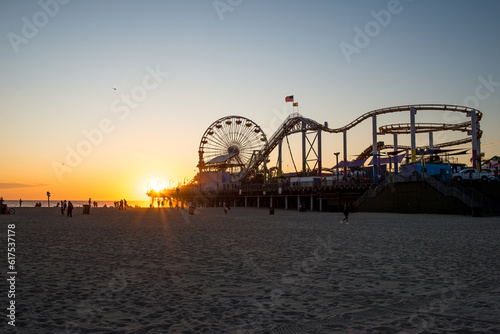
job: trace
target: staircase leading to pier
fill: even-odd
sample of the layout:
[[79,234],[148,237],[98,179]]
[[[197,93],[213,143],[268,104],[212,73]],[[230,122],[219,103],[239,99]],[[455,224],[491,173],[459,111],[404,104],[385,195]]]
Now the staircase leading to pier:
[[444,196],[456,198],[458,200],[465,206],[471,208],[472,214],[480,212],[486,215],[496,215],[500,214],[500,206],[485,196],[480,192],[474,189],[469,188],[465,188],[459,184],[453,181],[443,182],[431,176],[423,175],[413,176],[406,178],[399,175],[391,175],[376,187],[367,191],[359,198],[355,201],[354,206],[358,207],[369,198],[375,198],[387,187],[395,189],[395,184],[422,181],[431,186]]

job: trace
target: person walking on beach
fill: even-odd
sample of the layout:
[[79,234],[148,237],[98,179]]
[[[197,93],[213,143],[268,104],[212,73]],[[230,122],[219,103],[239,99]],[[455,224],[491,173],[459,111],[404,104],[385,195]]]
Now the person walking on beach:
[[61,202],[61,214],[63,217],[67,206],[67,204],[66,200],[62,201]]
[[345,217],[344,218],[340,223],[341,225],[345,220],[346,224],[349,224],[348,220],[348,216],[350,211],[350,207],[348,203],[345,203],[344,207],[344,211],[343,212]]
[[73,205],[71,201],[68,202],[67,213],[67,217],[72,217]]
[[22,207],[22,199],[20,199],[19,202],[19,206]]

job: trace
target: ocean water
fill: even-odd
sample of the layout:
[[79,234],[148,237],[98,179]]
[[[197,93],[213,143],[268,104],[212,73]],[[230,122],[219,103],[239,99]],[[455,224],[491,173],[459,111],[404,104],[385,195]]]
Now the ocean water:
[[[42,207],[48,207],[47,199],[43,200],[22,200],[22,207],[34,207],[37,202],[41,202]],[[152,201],[127,201],[128,206],[136,207],[134,206],[142,207],[149,207],[151,202]],[[75,200],[69,199],[75,207],[81,207],[88,204],[88,200]],[[98,207],[102,207],[105,205],[108,207],[113,207],[115,201],[108,201],[104,200],[102,201],[96,200],[98,204]],[[5,200],[5,204],[9,207],[20,207],[19,200]],[[60,200],[54,200],[50,199],[50,206],[53,207],[62,201]]]

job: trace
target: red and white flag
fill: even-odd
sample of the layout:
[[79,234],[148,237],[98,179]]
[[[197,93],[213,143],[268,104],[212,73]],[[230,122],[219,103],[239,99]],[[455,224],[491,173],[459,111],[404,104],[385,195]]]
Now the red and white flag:
[[290,96],[285,97],[285,102],[294,102],[294,96],[292,95]]

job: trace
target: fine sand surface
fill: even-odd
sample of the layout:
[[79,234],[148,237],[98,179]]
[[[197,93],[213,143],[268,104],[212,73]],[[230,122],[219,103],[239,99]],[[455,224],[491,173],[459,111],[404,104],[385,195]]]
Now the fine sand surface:
[[[0,307],[3,311],[0,333],[290,333],[500,333],[500,217],[474,218],[467,216],[352,213],[350,225],[341,225],[342,214],[276,210],[272,217],[266,209],[232,208],[226,217],[222,208],[198,209],[193,217],[186,210],[164,209],[91,209],[90,215],[83,215],[81,208],[75,209],[73,218],[62,217],[52,208],[18,208],[15,215],[0,215],[2,255]],[[16,330],[7,324],[7,234],[7,224],[16,224]]]

